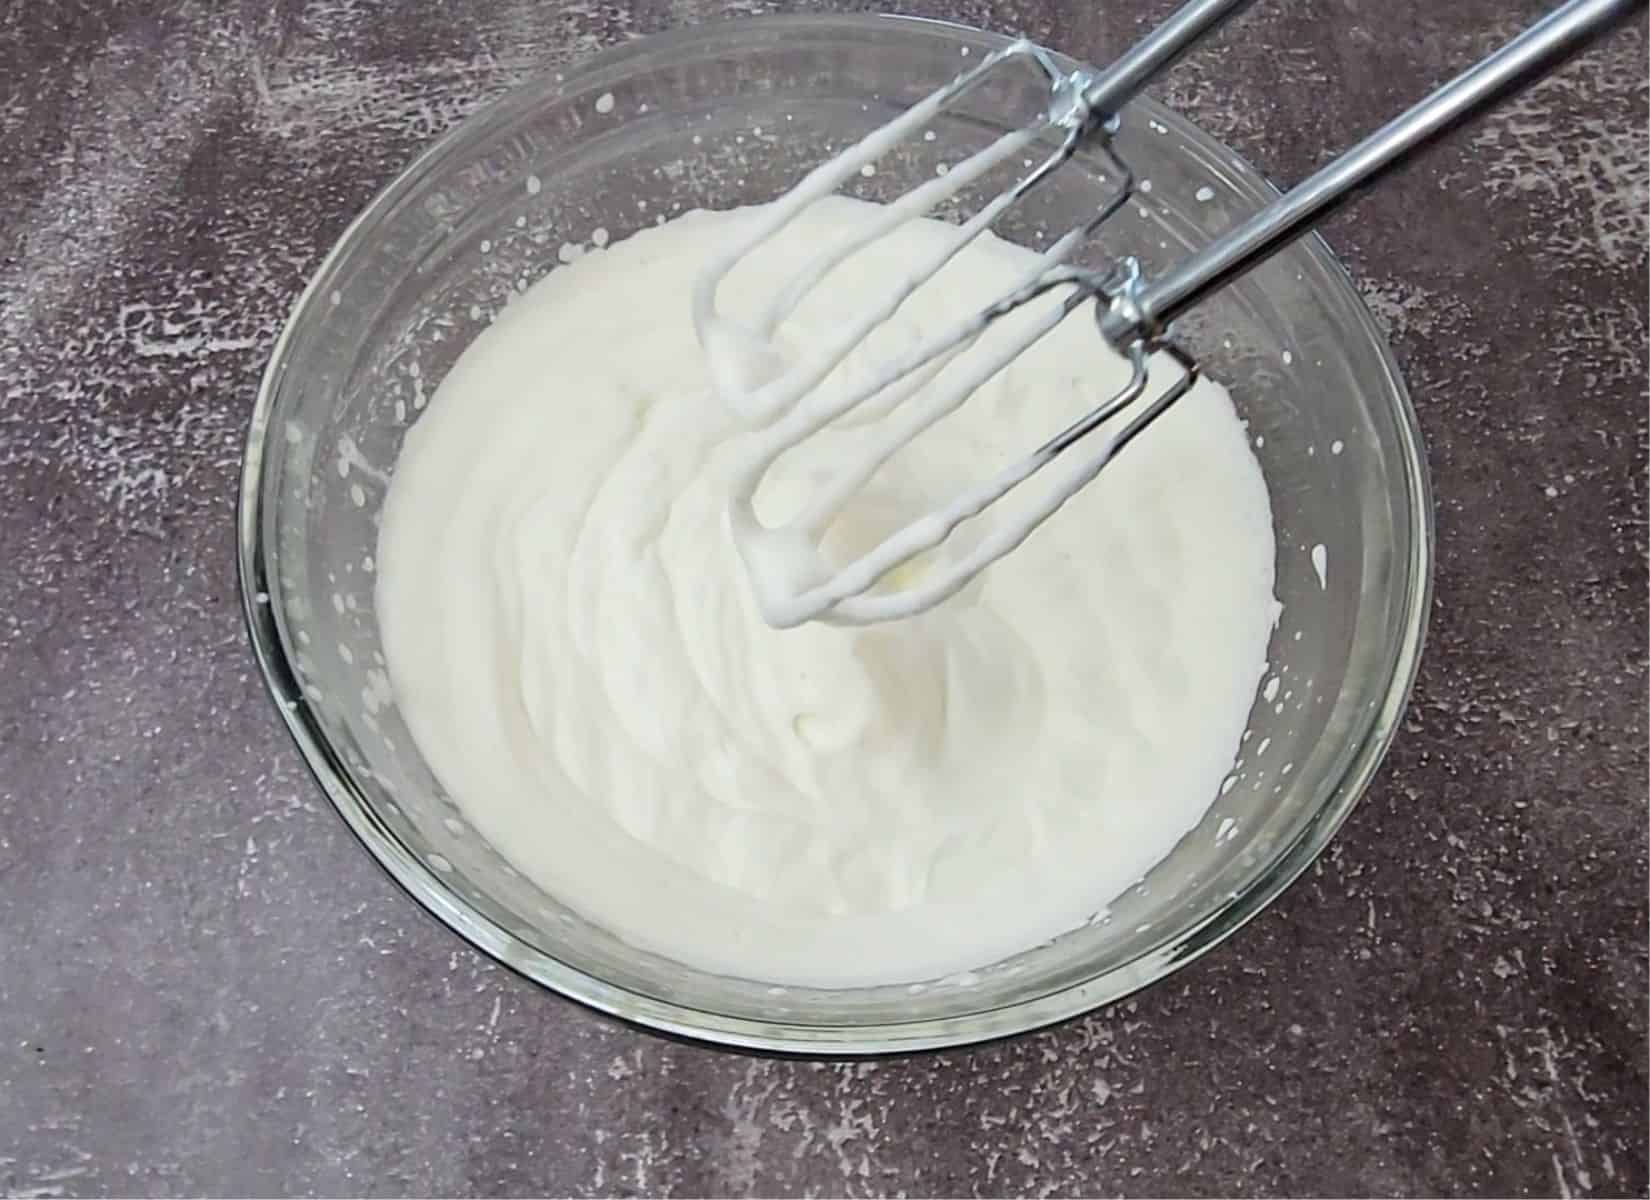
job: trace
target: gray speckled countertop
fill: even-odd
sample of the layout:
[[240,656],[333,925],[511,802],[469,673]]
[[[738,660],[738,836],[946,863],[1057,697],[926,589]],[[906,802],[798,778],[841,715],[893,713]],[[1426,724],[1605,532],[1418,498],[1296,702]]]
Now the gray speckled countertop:
[[[1403,738],[1333,849],[1273,909],[1221,949],[1130,1004],[1004,1045],[921,1058],[838,1066],[752,1059],[661,1041],[600,1019],[497,968],[426,917],[370,863],[306,775],[254,674],[234,596],[232,508],[240,441],[262,363],[299,286],[350,217],[420,144],[533,68],[670,24],[769,8],[767,0],[285,0],[0,4],[0,920],[0,1192],[21,1196],[127,1193],[1295,1193],[1646,1194],[1646,45],[1642,24],[1435,157],[1329,229],[1391,335],[1418,402],[1438,495],[1439,567],[1430,645]],[[1539,0],[1270,0],[1238,34],[1178,73],[1165,96],[1284,179],[1537,14]],[[911,9],[1019,31],[1090,56],[1167,10],[1167,0],[919,0]]]

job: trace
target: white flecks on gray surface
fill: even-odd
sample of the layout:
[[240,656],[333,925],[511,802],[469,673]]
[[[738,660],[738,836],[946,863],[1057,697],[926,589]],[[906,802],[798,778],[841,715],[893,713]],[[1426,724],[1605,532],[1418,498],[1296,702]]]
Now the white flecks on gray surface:
[[[455,6],[348,1],[226,9],[171,0],[125,10],[94,0],[74,7],[14,4],[0,22],[1,127],[0,199],[0,706],[0,870],[14,911],[1,936],[0,1013],[10,1034],[0,1098],[0,1190],[8,1194],[841,1194],[1236,1193],[1641,1195],[1645,1193],[1644,466],[1646,97],[1642,33],[1622,37],[1370,198],[1328,231],[1388,331],[1421,413],[1438,501],[1440,601],[1404,731],[1369,795],[1306,877],[1230,943],[1129,1004],[1007,1044],[901,1061],[835,1065],[747,1059],[649,1038],[540,993],[430,922],[374,869],[308,775],[250,663],[235,590],[233,512],[241,441],[264,360],[295,295],[353,214],[426,142],[515,81],[644,32],[769,8],[763,0],[612,5],[490,0]],[[1404,1],[1303,25],[1288,6],[1256,6],[1224,53],[1190,58],[1160,91],[1278,178],[1302,178],[1328,134],[1364,129],[1541,8]],[[917,1],[910,11],[1017,30],[1096,57],[1168,7]]]

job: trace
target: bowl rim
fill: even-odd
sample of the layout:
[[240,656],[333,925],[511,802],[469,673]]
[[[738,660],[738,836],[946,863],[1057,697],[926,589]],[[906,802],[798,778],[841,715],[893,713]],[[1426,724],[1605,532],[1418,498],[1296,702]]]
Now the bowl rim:
[[[1316,232],[1297,243],[1348,303],[1344,305],[1375,352],[1398,434],[1408,502],[1410,545],[1400,630],[1390,656],[1390,678],[1381,702],[1372,709],[1345,768],[1302,831],[1224,905],[1145,955],[1052,993],[978,1012],[849,1026],[732,1016],[665,1001],[612,984],[547,954],[472,908],[435,870],[407,848],[367,801],[327,737],[300,684],[275,620],[261,497],[266,437],[297,332],[322,305],[332,276],[360,239],[454,148],[525,113],[548,87],[573,92],[593,85],[640,59],[751,35],[789,30],[863,35],[877,30],[938,36],[992,49],[1014,39],[957,22],[877,12],[747,16],[671,30],[605,49],[555,74],[541,69],[462,120],[413,158],[345,228],[292,306],[262,376],[247,430],[237,505],[237,572],[244,619],[256,661],[281,719],[329,801],[376,862],[424,910],[490,958],[544,987],[608,1016],[660,1033],[725,1048],[818,1057],[853,1057],[930,1050],[1000,1039],[1055,1024],[1125,998],[1211,951],[1274,901],[1322,852],[1367,789],[1395,736],[1418,671],[1431,604],[1435,538],[1432,491],[1418,420],[1390,346],[1343,265]],[[1240,182],[1263,196],[1277,190],[1248,160],[1173,111],[1143,96],[1133,102],[1144,114],[1202,148],[1217,151]]]

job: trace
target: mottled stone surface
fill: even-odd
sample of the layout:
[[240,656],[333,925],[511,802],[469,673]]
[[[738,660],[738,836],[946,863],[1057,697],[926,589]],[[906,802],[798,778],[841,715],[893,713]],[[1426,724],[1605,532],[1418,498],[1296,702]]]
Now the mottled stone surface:
[[[1437,487],[1440,560],[1430,646],[1404,737],[1330,854],[1268,913],[1219,951],[1131,1004],[1008,1044],[905,1061],[830,1066],[734,1057],[617,1028],[494,967],[422,914],[372,866],[306,776],[254,674],[234,600],[232,504],[242,427],[282,314],[345,221],[423,141],[536,66],[670,24],[768,8],[767,0],[334,0],[227,3],[0,3],[0,937],[0,1193],[496,1192],[1645,1194],[1646,1188],[1646,46],[1641,26],[1438,154],[1329,230],[1391,334],[1418,401]],[[1244,29],[1176,75],[1165,96],[1285,179],[1538,12],[1538,0],[1270,0]],[[1093,55],[1168,8],[1166,0],[918,0],[911,9],[1030,34]]]

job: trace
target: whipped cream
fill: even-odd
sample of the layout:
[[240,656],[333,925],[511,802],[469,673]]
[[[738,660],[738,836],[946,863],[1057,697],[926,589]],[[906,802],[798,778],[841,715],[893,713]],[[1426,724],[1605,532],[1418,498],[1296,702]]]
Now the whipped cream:
[[[1273,533],[1266,486],[1228,396],[1204,379],[1006,560],[928,612],[890,625],[770,627],[746,578],[727,516],[771,415],[742,413],[717,400],[711,368],[770,374],[849,326],[872,297],[950,234],[936,221],[907,224],[835,269],[760,343],[700,348],[690,300],[714,249],[746,237],[765,210],[688,214],[560,267],[505,309],[461,356],[406,439],[382,515],[375,603],[399,709],[427,762],[478,831],[537,885],[620,937],[698,968],[781,984],[847,986],[920,980],[985,966],[1085,923],[1142,876],[1200,820],[1230,768],[1258,685],[1273,617]],[[847,561],[971,483],[988,478],[1119,389],[1129,370],[1077,316],[1014,361],[858,487],[820,537],[830,561]],[[988,235],[963,250],[837,369],[850,380],[1025,279],[1038,257]],[[729,273],[716,294],[728,331],[757,316],[831,242],[859,237],[878,207],[835,197],[814,205]],[[887,406],[827,426],[778,455],[749,495],[754,520],[777,529],[887,433]],[[1063,484],[1040,476],[952,536],[964,555]],[[782,572],[819,570],[814,546],[763,546]],[[889,583],[918,584],[933,564],[919,558]]]

